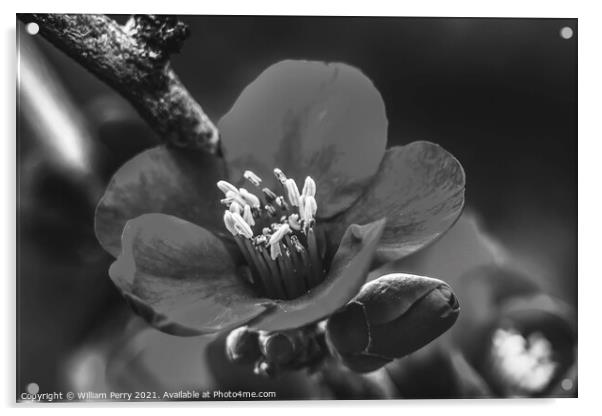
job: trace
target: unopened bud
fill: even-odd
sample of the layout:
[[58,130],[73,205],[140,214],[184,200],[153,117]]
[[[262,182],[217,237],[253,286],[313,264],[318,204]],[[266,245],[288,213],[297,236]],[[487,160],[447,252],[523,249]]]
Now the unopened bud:
[[256,361],[261,356],[261,352],[259,348],[258,337],[258,333],[250,330],[247,326],[242,326],[230,332],[226,339],[226,354],[229,360],[235,363],[251,363]]
[[284,332],[276,332],[264,335],[260,335],[259,342],[260,350],[266,359],[267,361],[279,364],[286,364],[293,360],[296,354],[296,345],[294,337]]
[[347,366],[355,371],[364,372],[376,370],[392,360],[409,354],[424,346],[448,330],[455,322],[459,313],[459,304],[450,287],[442,281],[425,277],[397,273],[383,276],[365,285],[354,299],[329,319],[327,326],[328,338]]

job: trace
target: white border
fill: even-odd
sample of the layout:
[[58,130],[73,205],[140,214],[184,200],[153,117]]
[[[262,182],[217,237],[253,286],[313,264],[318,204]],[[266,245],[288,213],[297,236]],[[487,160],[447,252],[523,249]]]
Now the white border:
[[[258,403],[202,403],[193,412],[213,411],[264,415],[266,411],[289,415],[306,414],[324,408],[331,411],[359,414],[370,412],[409,412],[473,415],[506,415],[510,412],[534,412],[549,415],[573,413],[578,414],[591,414],[600,408],[598,387],[602,374],[598,350],[602,348],[600,329],[602,278],[600,261],[602,257],[600,237],[602,233],[601,167],[602,117],[601,101],[602,48],[600,23],[602,16],[596,1],[544,1],[510,0],[493,2],[453,0],[400,2],[375,0],[354,3],[311,0],[296,2],[254,0],[250,1],[153,1],[126,2],[122,0],[106,0],[96,3],[77,1],[8,1],[2,4],[3,43],[5,55],[3,70],[2,124],[6,129],[0,154],[4,159],[0,164],[2,237],[0,251],[4,268],[3,315],[4,337],[1,343],[3,363],[0,390],[3,405],[11,406],[15,393],[14,353],[15,269],[15,170],[15,45],[15,12],[79,12],[213,14],[352,15],[379,16],[389,15],[408,16],[541,17],[579,18],[578,38],[579,42],[579,324],[579,400],[514,400],[359,402],[303,402],[262,404]],[[148,406],[142,411],[161,415],[173,406],[180,410],[191,405],[184,403],[166,403]],[[60,414],[75,406],[46,405],[43,411]],[[98,406],[92,408],[87,407],[84,412],[103,413],[119,405]]]
[[107,0],[100,3],[88,3],[73,1],[57,0],[50,2],[28,0],[18,2],[15,7],[21,12],[74,12],[101,13],[109,10],[113,13],[134,13],[221,14],[239,14],[314,15],[367,16],[401,16],[486,17],[557,17],[570,18],[584,15],[584,11],[590,10],[586,3],[553,0],[543,1],[511,0],[490,2],[459,0],[454,1],[436,0],[426,0],[418,2],[396,2],[384,0],[373,0],[360,2],[319,0],[307,0],[296,2],[286,2],[271,0],[238,1],[226,0],[208,2],[164,1],[151,0],[147,1],[131,1]]

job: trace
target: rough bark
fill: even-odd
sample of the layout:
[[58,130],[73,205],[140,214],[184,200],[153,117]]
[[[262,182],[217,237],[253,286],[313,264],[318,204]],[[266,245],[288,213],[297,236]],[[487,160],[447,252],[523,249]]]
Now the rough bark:
[[188,27],[172,16],[133,15],[123,27],[105,15],[83,14],[19,14],[19,19],[26,23],[34,22],[39,25],[41,35],[113,88],[127,99],[156,131],[163,141],[181,147],[190,147],[214,153],[219,152],[219,135],[217,129],[180,81],[170,65],[169,60],[170,55],[179,51],[188,34]]

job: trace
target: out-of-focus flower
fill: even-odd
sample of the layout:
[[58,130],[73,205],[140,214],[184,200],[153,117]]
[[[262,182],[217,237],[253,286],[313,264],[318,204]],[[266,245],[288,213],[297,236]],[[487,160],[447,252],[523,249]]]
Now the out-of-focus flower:
[[[490,284],[491,291],[489,307],[491,311],[489,319],[481,322],[476,322],[468,328],[452,335],[453,345],[463,352],[467,360],[484,379],[494,395],[505,397],[545,396],[566,377],[568,370],[575,363],[576,331],[574,313],[569,305],[546,294],[538,286],[528,291],[516,289],[529,287],[522,281],[527,279],[516,272],[500,269],[483,268],[465,276],[466,281],[459,284],[474,284],[475,273],[485,282],[506,276],[504,283],[496,285]],[[469,343],[465,335],[470,331],[473,342]]]
[[447,280],[454,288],[463,310],[457,322],[449,332],[426,348],[386,367],[402,396],[413,398],[473,398],[477,397],[574,396],[576,376],[572,370],[575,364],[576,332],[574,310],[566,303],[546,294],[546,290],[526,275],[519,271],[503,247],[482,232],[472,215],[464,214],[457,224],[436,244],[401,264],[388,265],[374,274],[381,273],[391,268],[402,268],[414,273],[427,273],[432,276],[449,276]]
[[[385,150],[387,123],[381,95],[361,72],[349,65],[287,60],[268,69],[246,88],[220,124],[224,158],[194,152],[160,147],[144,152],[124,165],[115,175],[96,211],[96,234],[103,247],[117,258],[109,274],[131,306],[157,328],[176,335],[196,335],[231,329],[247,323],[251,329],[272,332],[301,327],[330,316],[359,292],[375,256],[379,261],[395,260],[414,252],[443,234],[455,221],[463,207],[464,173],[458,161],[435,143],[417,142]],[[257,195],[240,186],[245,179],[259,188]],[[306,178],[302,192],[295,184]],[[229,176],[234,184],[222,180]]]

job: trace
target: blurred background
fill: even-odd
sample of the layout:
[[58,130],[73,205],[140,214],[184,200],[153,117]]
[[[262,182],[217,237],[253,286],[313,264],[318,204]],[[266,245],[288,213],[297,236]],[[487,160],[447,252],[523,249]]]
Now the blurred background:
[[[272,63],[289,58],[346,62],[361,69],[374,83],[385,101],[389,122],[389,146],[421,139],[437,142],[459,159],[467,173],[466,203],[469,210],[480,218],[481,227],[503,245],[520,268],[561,300],[576,306],[577,268],[577,19],[381,18],[208,16],[181,16],[190,25],[191,35],[180,54],[171,59],[177,74],[214,122],[227,112],[243,88]],[[97,244],[93,231],[93,211],[112,173],[126,160],[159,140],[121,97],[39,36],[29,35],[20,21],[17,26],[19,59],[18,121],[18,358],[17,391],[33,381],[47,391],[64,389],[67,382],[66,368],[78,348],[104,329],[123,325],[130,313],[106,275],[111,259]],[[572,37],[567,37],[565,27],[572,28]],[[122,24],[127,16],[113,16]]]

